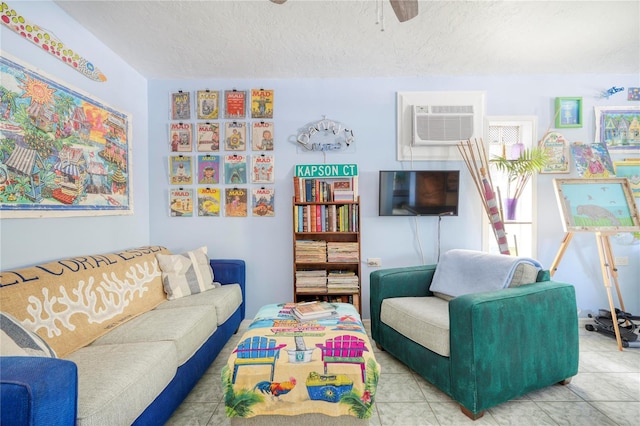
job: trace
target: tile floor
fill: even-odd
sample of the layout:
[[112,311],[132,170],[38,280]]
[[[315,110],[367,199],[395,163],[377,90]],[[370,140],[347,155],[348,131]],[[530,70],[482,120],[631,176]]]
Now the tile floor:
[[[621,352],[617,350],[615,339],[585,330],[581,323],[580,336],[580,357],[579,372],[568,386],[557,385],[532,393],[490,409],[482,418],[474,422],[464,416],[455,402],[385,352],[376,351],[376,357],[382,368],[376,399],[376,412],[370,422],[371,426],[388,425],[408,426],[413,425],[521,425],[525,426],[540,425],[640,425],[640,349],[628,348]],[[220,370],[250,321],[245,319],[238,335],[232,338],[194,389],[176,411],[167,424],[172,426],[192,425],[213,426],[230,424],[225,415],[220,379]],[[365,320],[365,325],[369,331],[369,321]]]

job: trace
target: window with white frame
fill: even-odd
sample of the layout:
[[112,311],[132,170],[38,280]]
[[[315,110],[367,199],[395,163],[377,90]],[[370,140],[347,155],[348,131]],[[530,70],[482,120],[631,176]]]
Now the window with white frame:
[[[493,183],[503,214],[510,252],[513,255],[532,257],[536,257],[535,230],[535,178],[529,182],[524,192],[518,199],[515,212],[515,218],[507,219],[506,205],[507,201],[507,176],[491,166],[491,175]],[[523,149],[531,148],[537,143],[535,135],[537,118],[528,116],[510,116],[506,117],[487,117],[485,128],[485,144],[489,161],[496,156],[503,156],[510,160],[518,158]],[[483,246],[485,250],[495,254],[500,252],[488,219],[484,218]]]

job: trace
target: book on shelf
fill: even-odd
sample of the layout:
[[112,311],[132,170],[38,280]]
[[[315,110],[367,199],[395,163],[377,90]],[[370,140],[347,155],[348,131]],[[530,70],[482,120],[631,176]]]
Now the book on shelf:
[[320,301],[313,301],[309,302],[297,303],[291,310],[292,315],[299,321],[307,321],[330,318],[338,315],[336,308],[333,304]]
[[358,196],[357,181],[357,176],[346,178],[335,179],[331,178],[308,178],[293,176],[295,202],[342,202],[351,202],[356,201]]
[[294,205],[294,223],[296,232],[358,232],[358,204],[352,204],[338,205],[333,204],[329,205]]

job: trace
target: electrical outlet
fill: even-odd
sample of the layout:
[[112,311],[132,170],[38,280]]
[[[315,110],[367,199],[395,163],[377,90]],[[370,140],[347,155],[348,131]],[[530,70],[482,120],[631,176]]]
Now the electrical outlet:
[[629,264],[629,260],[627,256],[624,256],[620,257],[615,257],[614,262],[616,266],[628,266]]
[[382,265],[381,258],[368,258],[367,261],[367,265],[370,267],[381,267]]

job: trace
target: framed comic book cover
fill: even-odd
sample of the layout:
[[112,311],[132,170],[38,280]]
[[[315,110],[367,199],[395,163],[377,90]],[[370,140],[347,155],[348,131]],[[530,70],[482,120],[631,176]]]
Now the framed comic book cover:
[[193,131],[191,123],[181,123],[170,123],[169,127],[170,143],[170,150],[173,152],[192,152],[192,133]]
[[169,192],[170,216],[175,217],[193,217],[193,190],[189,188],[171,188]]
[[197,211],[199,216],[206,216],[215,217],[220,216],[220,192],[221,192],[219,188],[199,187],[197,190],[198,206]]
[[198,155],[198,184],[219,184],[219,175],[220,171],[219,167],[220,161],[220,157],[217,155]]
[[208,123],[199,123],[196,125],[197,131],[197,151],[202,152],[212,152],[219,151],[219,123]]
[[80,91],[3,52],[0,56],[0,217],[6,218],[64,217],[79,216],[127,215],[133,214],[132,116],[107,104],[91,95]]
[[204,120],[218,119],[219,113],[219,91],[213,91],[206,89],[208,90],[198,90],[196,94],[197,114],[197,118]]
[[247,91],[230,90],[224,91],[225,115],[225,119],[246,119],[246,113]]
[[273,119],[274,91],[275,90],[256,89],[251,89],[251,118]]
[[172,92],[170,95],[170,102],[171,106],[170,117],[173,120],[189,120],[191,117],[191,97],[189,92],[177,91],[179,92]]
[[272,155],[260,154],[262,155],[253,155],[251,161],[252,165],[251,170],[251,183],[274,183],[274,156]]
[[192,156],[175,155],[177,156],[169,156],[169,164],[170,184],[175,185],[193,184],[192,175]]
[[274,203],[275,195],[275,188],[270,188],[261,187],[259,188],[253,188],[252,190],[251,205],[252,215],[259,217],[274,217],[275,215]]
[[234,217],[247,217],[247,188],[241,188],[235,187],[233,188],[225,188],[225,216]]
[[259,121],[251,123],[251,140],[252,150],[257,151],[272,151],[274,148],[274,123],[271,121]]
[[233,121],[234,122],[225,122],[225,150],[232,151],[246,151],[246,123]]
[[247,158],[245,155],[233,154],[224,156],[224,172],[225,184],[247,184]]

